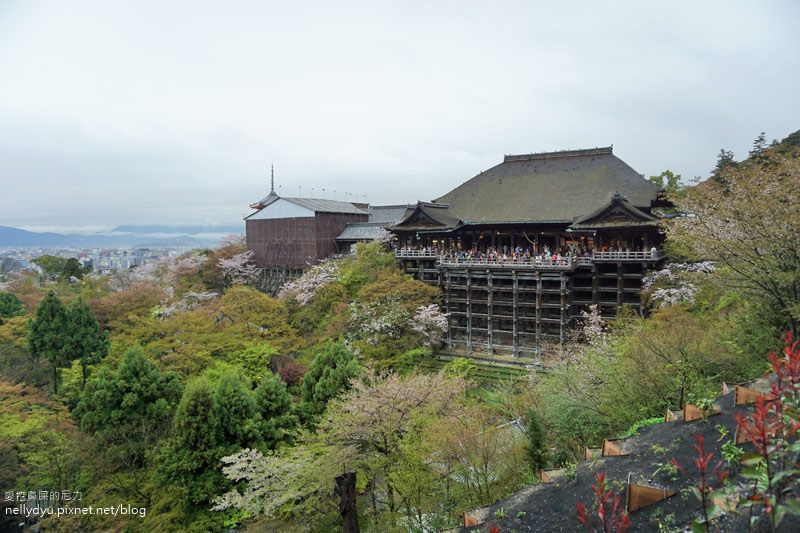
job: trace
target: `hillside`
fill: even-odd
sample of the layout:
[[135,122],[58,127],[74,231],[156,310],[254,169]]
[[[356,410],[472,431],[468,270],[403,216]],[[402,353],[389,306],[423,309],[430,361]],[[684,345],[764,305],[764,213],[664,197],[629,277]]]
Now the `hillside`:
[[[751,413],[753,406],[735,404],[733,390],[715,403],[721,414],[685,423],[678,412],[678,420],[645,427],[629,438],[615,442],[628,456],[599,457],[599,451],[594,453],[594,458],[578,463],[574,480],[569,480],[564,470],[552,472],[552,483],[544,483],[525,488],[489,507],[469,511],[469,515],[483,522],[480,526],[462,528],[461,531],[490,531],[491,526],[498,526],[501,532],[511,531],[544,533],[549,532],[579,531],[584,529],[577,517],[576,504],[583,502],[591,515],[594,499],[593,486],[599,473],[605,474],[606,485],[622,498],[622,506],[627,504],[626,491],[629,483],[647,486],[674,492],[674,496],[630,513],[632,532],[681,531],[694,520],[702,517],[699,501],[688,492],[697,477],[695,437],[699,435],[704,439],[706,453],[713,453],[712,464],[722,459],[722,444],[733,439],[736,431],[736,416]],[[723,531],[747,531],[747,512],[734,516],[722,517],[717,525]],[[673,478],[656,471],[661,464],[667,463],[674,457],[687,473]],[[739,470],[731,470],[731,480],[740,496],[746,496],[752,484],[743,478]],[[800,526],[800,518],[787,515],[777,531],[797,531]],[[769,525],[762,520],[755,531],[769,530]],[[747,452],[753,452],[753,444],[746,443],[739,446]]]

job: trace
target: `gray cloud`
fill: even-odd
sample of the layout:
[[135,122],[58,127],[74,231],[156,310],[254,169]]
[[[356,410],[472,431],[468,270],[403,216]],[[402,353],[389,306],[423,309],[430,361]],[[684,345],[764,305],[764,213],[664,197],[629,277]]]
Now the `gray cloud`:
[[248,211],[247,204],[266,193],[269,163],[274,160],[283,194],[322,194],[360,193],[376,204],[434,198],[512,153],[614,144],[616,153],[643,174],[656,174],[667,167],[686,176],[706,175],[723,145],[742,158],[760,130],[779,138],[800,127],[798,110],[797,3],[718,2],[647,5],[641,2],[589,3],[474,2],[322,3],[290,7],[285,3],[239,2],[222,7],[218,2],[10,2],[0,8],[0,225],[107,227],[124,223],[232,223]]

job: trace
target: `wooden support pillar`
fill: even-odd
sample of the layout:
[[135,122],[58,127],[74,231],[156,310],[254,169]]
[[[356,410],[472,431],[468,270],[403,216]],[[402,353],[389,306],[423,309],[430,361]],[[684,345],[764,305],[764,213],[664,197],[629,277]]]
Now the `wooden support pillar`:
[[618,261],[617,266],[617,311],[615,314],[615,316],[619,315],[620,310],[623,304],[624,299],[623,295],[624,293],[623,289],[624,285],[623,268],[623,263]]
[[512,323],[513,323],[512,330],[512,352],[515,357],[519,355],[518,328],[518,303],[519,299],[518,282],[518,275],[516,271],[512,271],[513,287]]
[[466,330],[467,336],[466,343],[467,353],[472,354],[472,319],[471,312],[472,314],[471,303],[471,278],[470,271],[468,268],[466,271]]
[[559,334],[559,351],[560,355],[563,355],[563,351],[564,345],[566,324],[565,321],[568,320],[568,309],[569,305],[568,300],[569,294],[567,286],[568,279],[566,275],[562,273],[560,277],[560,311]]
[[445,287],[445,308],[447,320],[447,347],[451,350],[453,349],[452,334],[452,318],[450,301],[451,295],[451,274],[448,269],[445,274],[446,278]]
[[591,270],[592,274],[592,302],[595,306],[599,304],[600,292],[599,290],[600,286],[599,269],[597,263],[592,262]]
[[535,314],[535,346],[537,354],[539,354],[541,349],[541,317],[542,283],[541,273],[537,273],[536,278],[536,291],[535,298],[536,296]]
[[487,270],[487,347],[487,353],[492,356],[493,352],[493,326],[492,322],[493,310],[492,306],[493,298],[493,285],[492,272]]

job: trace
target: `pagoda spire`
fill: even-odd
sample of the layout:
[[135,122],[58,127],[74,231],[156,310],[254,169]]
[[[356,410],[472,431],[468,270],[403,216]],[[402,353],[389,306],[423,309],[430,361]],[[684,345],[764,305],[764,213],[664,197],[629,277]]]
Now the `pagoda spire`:
[[275,194],[274,180],[274,164],[271,164],[271,189],[270,193],[273,194]]

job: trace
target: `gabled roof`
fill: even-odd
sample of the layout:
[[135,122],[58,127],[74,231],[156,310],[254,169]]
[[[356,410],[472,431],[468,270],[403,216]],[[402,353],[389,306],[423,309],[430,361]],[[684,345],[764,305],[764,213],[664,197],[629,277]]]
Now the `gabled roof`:
[[466,224],[509,222],[540,223],[555,222],[568,223],[604,207],[607,203],[609,193],[621,193],[636,208],[649,209],[652,201],[657,197],[658,187],[646,179],[612,153],[612,147],[535,154],[507,155],[502,163],[481,173],[434,201],[437,204],[449,204],[448,216],[461,220]]
[[450,213],[449,205],[423,202],[419,202],[413,207],[408,209],[403,219],[393,226],[388,226],[385,228],[389,230],[420,231],[429,231],[434,230],[439,231],[452,229],[462,224],[461,221]]
[[365,210],[360,208],[349,202],[323,199],[299,198],[284,198],[284,199],[302,207],[318,212],[335,213],[360,214],[366,215],[369,213]]
[[251,206],[259,210],[245,218],[249,218],[267,207],[278,200],[283,200],[317,213],[338,213],[368,215],[368,212],[349,202],[323,199],[285,197],[281,197],[272,192],[265,198]]
[[404,217],[407,211],[410,206],[406,204],[400,205],[369,206],[369,222],[379,222],[388,225],[397,223]]
[[635,207],[622,194],[616,193],[611,196],[605,205],[594,212],[578,218],[569,228],[574,229],[593,229],[620,227],[653,226],[658,225],[658,218]]
[[355,241],[378,240],[382,238],[386,235],[386,231],[383,227],[385,223],[379,222],[355,222],[353,223],[348,223],[340,235],[335,239],[338,241]]

